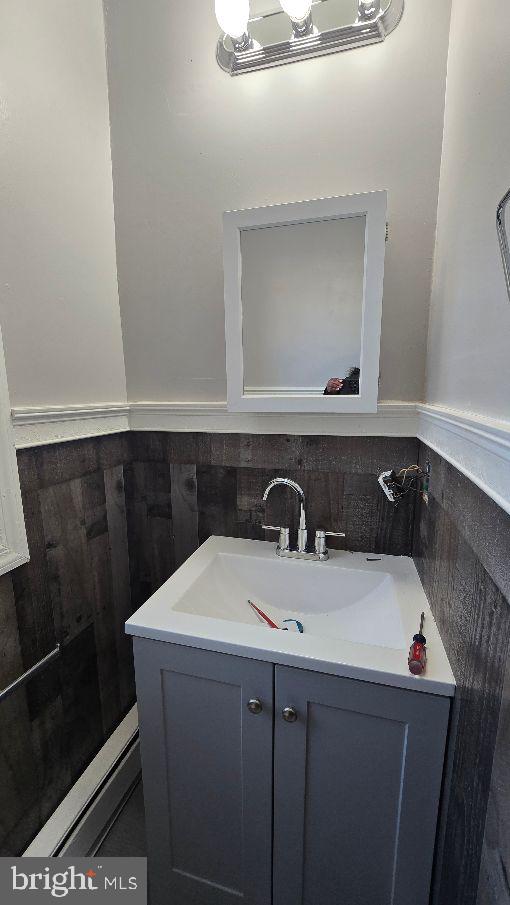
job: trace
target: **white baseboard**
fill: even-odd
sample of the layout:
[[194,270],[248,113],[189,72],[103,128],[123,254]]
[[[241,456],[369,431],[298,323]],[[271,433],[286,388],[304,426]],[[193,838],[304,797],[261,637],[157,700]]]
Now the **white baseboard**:
[[419,415],[418,434],[419,439],[448,461],[496,502],[502,508],[510,514],[510,422],[487,418],[478,414],[460,411],[441,406],[440,405],[417,405]]
[[417,424],[417,411],[415,402],[380,402],[377,413],[370,414],[276,413],[257,414],[230,412],[225,402],[196,403],[160,402],[135,402],[130,404],[130,426],[132,430],[149,431],[201,431],[221,433],[286,434],[344,436],[416,436]]
[[125,403],[112,403],[108,404],[62,407],[16,407],[11,410],[11,417],[14,428],[16,448],[23,448],[117,433],[129,430],[129,406]]
[[23,854],[25,857],[80,856],[88,855],[140,773],[141,768],[138,739],[138,712],[135,704],[71,789]]

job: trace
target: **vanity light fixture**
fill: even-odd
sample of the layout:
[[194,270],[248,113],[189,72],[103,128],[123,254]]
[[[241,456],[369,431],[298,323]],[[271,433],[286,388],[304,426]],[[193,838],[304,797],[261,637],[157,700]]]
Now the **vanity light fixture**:
[[275,8],[263,14],[249,17],[249,0],[215,0],[216,17],[223,32],[218,41],[216,55],[219,66],[231,76],[383,41],[399,24],[404,8],[404,0],[358,0],[356,18],[352,22],[346,16],[344,0],[274,0]]

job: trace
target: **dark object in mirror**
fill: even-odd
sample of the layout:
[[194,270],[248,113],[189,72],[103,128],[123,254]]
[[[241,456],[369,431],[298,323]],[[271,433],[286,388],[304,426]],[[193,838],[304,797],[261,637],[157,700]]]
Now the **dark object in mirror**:
[[323,395],[359,395],[360,367],[353,367],[349,369],[346,378],[330,378],[324,390]]

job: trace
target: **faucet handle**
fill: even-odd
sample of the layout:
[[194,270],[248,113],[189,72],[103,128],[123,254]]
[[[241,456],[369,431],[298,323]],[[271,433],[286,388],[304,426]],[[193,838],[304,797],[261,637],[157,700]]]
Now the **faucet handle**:
[[278,531],[279,535],[278,549],[285,551],[289,550],[290,543],[289,534],[289,528],[285,527],[265,525],[261,525],[263,530]]
[[320,530],[320,529],[316,531],[315,538],[315,552],[318,554],[322,554],[326,553],[327,549],[326,544],[326,537],[346,537],[345,533],[341,532],[335,532]]

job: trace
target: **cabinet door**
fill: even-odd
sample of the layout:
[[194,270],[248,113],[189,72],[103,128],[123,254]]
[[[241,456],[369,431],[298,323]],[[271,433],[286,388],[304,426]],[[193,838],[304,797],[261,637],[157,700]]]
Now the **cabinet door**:
[[[273,664],[153,641],[135,638],[135,659],[147,832],[149,879],[152,905],[225,905],[243,900],[244,905],[268,905],[271,901],[273,693]],[[263,705],[260,713],[252,713],[246,704],[255,698]]]
[[[421,905],[428,905],[436,823],[449,710],[449,700],[440,697],[277,666],[275,672],[274,905]],[[287,722],[281,715],[285,707],[295,708],[296,722]]]

